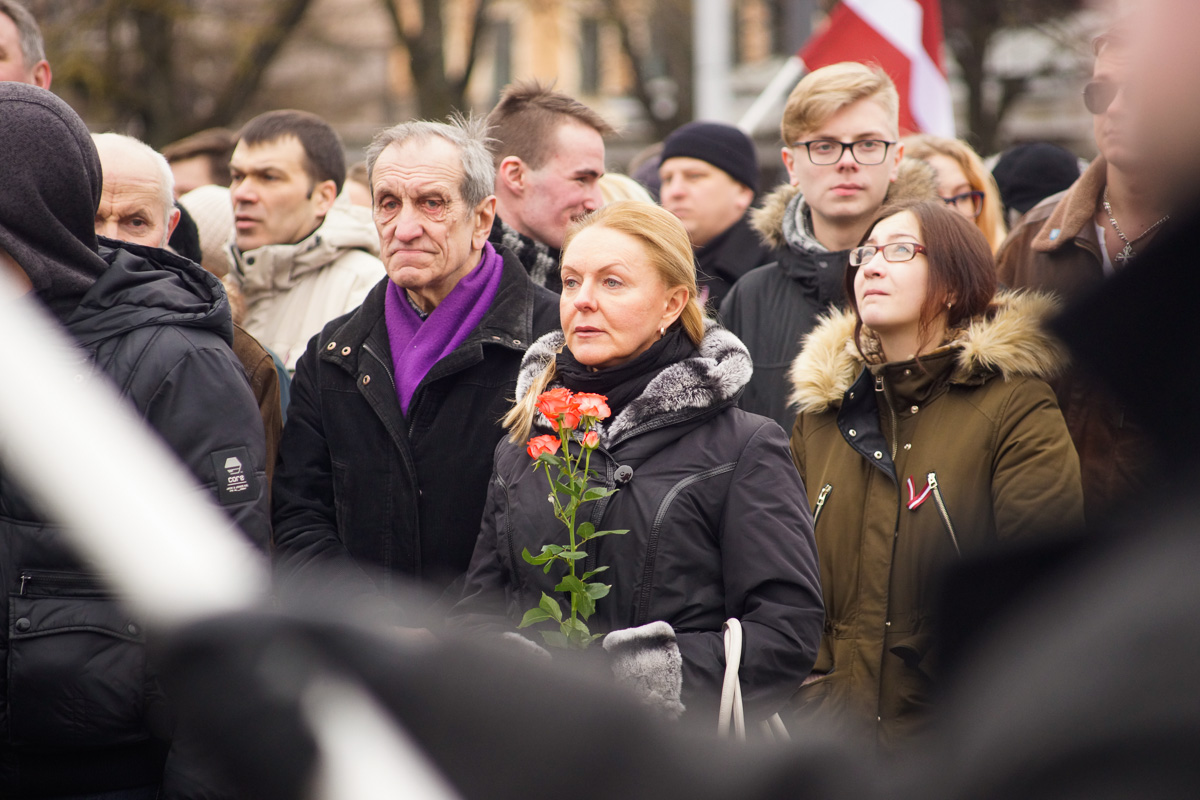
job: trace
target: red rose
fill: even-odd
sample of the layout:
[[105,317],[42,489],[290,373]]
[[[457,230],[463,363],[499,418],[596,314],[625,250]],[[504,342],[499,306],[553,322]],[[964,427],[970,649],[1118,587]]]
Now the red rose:
[[535,437],[528,442],[527,451],[532,458],[537,459],[542,453],[554,454],[559,450],[560,442],[556,436],[547,434]]
[[600,443],[600,438],[597,431],[592,430],[584,434],[582,442],[585,449],[596,449]]
[[601,421],[611,416],[611,411],[606,402],[606,396],[593,393],[580,393],[573,396],[579,411],[584,417],[590,417]]
[[577,427],[581,419],[575,397],[566,387],[560,387],[542,393],[536,400],[536,406],[549,422],[557,427],[561,425],[572,430]]

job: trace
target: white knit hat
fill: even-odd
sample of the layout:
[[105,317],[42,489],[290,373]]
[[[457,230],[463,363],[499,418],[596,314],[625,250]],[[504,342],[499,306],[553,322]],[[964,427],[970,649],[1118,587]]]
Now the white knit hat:
[[234,231],[234,219],[230,189],[217,185],[204,185],[180,196],[179,201],[197,225],[202,253],[202,266],[219,277],[225,275],[231,266],[227,245]]

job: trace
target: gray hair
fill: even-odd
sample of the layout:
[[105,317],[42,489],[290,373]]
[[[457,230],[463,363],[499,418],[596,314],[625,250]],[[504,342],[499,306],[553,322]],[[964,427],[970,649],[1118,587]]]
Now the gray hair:
[[375,163],[382,152],[393,144],[402,145],[412,141],[423,144],[435,136],[456,146],[460,152],[463,175],[460,191],[464,201],[472,208],[494,193],[495,169],[489,147],[491,141],[487,135],[486,119],[456,115],[447,123],[420,120],[397,124],[378,133],[366,151],[366,159],[369,185],[373,179]]
[[175,208],[174,195],[174,177],[170,165],[162,154],[143,142],[133,137],[117,133],[108,133],[92,134],[92,138],[98,147],[105,142],[116,143],[121,143],[134,150],[143,153],[154,163],[159,175],[159,197],[163,206],[164,223],[169,233],[169,225],[170,217]]
[[45,59],[44,41],[39,27],[35,19],[25,6],[15,0],[0,0],[0,12],[8,16],[14,23],[18,32],[25,69],[32,70],[37,64]]

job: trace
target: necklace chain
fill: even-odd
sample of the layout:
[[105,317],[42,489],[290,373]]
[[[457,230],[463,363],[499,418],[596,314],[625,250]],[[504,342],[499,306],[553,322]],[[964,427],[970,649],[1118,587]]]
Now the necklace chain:
[[1127,263],[1136,255],[1133,249],[1133,245],[1140,241],[1160,226],[1169,220],[1169,214],[1163,216],[1131,241],[1123,232],[1113,214],[1108,197],[1108,189],[1106,185],[1103,195],[1103,206],[1111,225],[1125,246],[1115,258],[1123,264]]

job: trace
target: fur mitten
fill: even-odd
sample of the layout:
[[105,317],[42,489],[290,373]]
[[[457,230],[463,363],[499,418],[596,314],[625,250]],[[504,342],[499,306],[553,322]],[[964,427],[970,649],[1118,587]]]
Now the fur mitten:
[[618,681],[631,687],[642,702],[664,718],[677,719],[685,709],[680,700],[682,689],[682,659],[673,629],[666,622],[657,621],[639,627],[613,631],[603,638],[603,647],[611,656],[611,668]]

